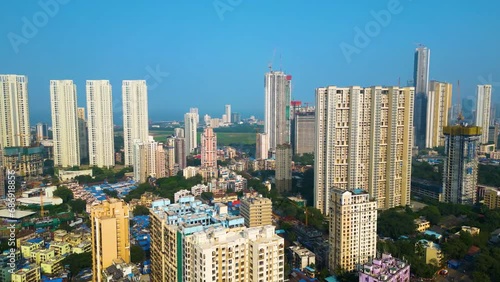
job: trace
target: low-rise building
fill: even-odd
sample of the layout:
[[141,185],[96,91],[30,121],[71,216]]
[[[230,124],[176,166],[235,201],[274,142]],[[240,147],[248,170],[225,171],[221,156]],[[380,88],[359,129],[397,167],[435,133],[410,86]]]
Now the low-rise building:
[[416,219],[415,218],[414,223],[415,223],[417,232],[421,232],[420,233],[424,232],[430,228],[430,223],[429,221],[424,218],[426,217],[421,217]]
[[380,258],[373,259],[371,263],[364,264],[362,268],[359,272],[359,282],[405,282],[410,281],[410,265],[404,261],[395,258],[390,254],[382,254],[382,257]]
[[55,274],[59,273],[63,270],[62,261],[63,261],[65,257],[63,256],[58,256],[51,258],[48,260],[41,263],[40,264],[41,269],[42,273],[47,274]]
[[315,254],[308,249],[300,246],[292,246],[288,249],[290,249],[292,257],[292,266],[293,268],[297,268],[301,270],[303,270],[307,267],[316,264],[315,255]]
[[425,240],[426,239],[422,239],[417,242],[415,246],[416,250],[415,252],[419,254],[424,256],[426,264],[433,264],[437,266],[441,265],[443,256],[442,254],[441,247],[437,244],[431,241]]
[[244,217],[245,221],[245,226],[250,227],[254,227],[268,225],[272,225],[272,202],[270,199],[262,197],[262,195],[259,195],[255,197],[245,197],[241,199],[240,214]]
[[35,264],[30,264],[24,266],[11,275],[11,281],[13,282],[40,282],[41,278],[40,267]]
[[[471,236],[475,236],[480,234],[480,228],[468,226],[462,226],[461,228],[461,232],[465,232],[471,234]],[[459,234],[460,234],[460,231],[456,233]]]
[[35,262],[38,266],[39,265],[43,262],[47,261],[55,257],[55,253],[53,249],[37,249],[39,250],[34,250],[31,254],[31,260]]
[[40,238],[34,238],[26,241],[21,244],[21,251],[22,255],[25,259],[29,259],[33,256],[30,254],[36,250],[41,249],[44,244],[44,240]]
[[66,242],[52,242],[50,245],[50,249],[53,249],[55,253],[56,256],[63,256],[67,254],[71,254],[72,248],[70,244]]

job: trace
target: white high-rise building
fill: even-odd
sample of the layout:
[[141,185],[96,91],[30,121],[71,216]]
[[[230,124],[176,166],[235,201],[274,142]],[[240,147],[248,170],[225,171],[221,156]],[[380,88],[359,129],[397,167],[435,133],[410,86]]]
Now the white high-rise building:
[[65,167],[80,166],[80,150],[79,133],[77,109],[77,94],[76,87],[72,80],[50,80],[50,93],[52,120],[53,148],[54,166]]
[[198,125],[200,123],[199,112],[198,108],[190,108],[190,113],[196,114],[196,121]]
[[444,142],[443,127],[448,125],[451,114],[452,98],[452,85],[449,83],[435,81],[431,81],[430,88],[428,96],[427,111],[426,134],[426,148],[433,148],[441,146],[444,146]]
[[225,111],[226,119],[226,123],[232,123],[231,116],[231,105],[225,105]]
[[491,108],[491,101],[492,85],[477,85],[476,121],[476,126],[482,127],[482,134],[480,138],[481,144],[487,144],[489,137],[490,116]]
[[330,197],[330,212],[329,237],[330,247],[329,270],[332,272],[340,268],[344,270],[350,271],[376,257],[377,230],[377,205],[376,201],[370,199],[370,195],[365,191],[358,189],[348,191],[341,189],[332,189]]
[[291,76],[279,71],[278,72],[272,71],[265,74],[265,126],[264,130],[269,141],[269,148],[273,150],[276,149],[276,146],[281,144],[290,143],[290,113],[291,91]]
[[140,183],[145,182],[149,176],[157,178],[165,177],[166,163],[165,165],[166,157],[165,152],[163,148],[163,144],[159,143],[154,140],[153,136],[149,136],[147,141],[143,142],[140,140],[135,140],[134,144],[133,153],[134,180]]
[[109,80],[88,80],[86,83],[87,105],[87,112],[88,116],[87,120],[88,134],[89,160],[90,166],[107,167],[107,168],[115,166],[114,149],[114,136],[112,102],[112,87]]
[[415,50],[414,61],[414,84],[415,88],[414,107],[414,118],[413,116],[414,124],[415,137],[414,144],[420,149],[425,148],[426,142],[427,114],[428,100],[429,84],[430,62],[430,49],[424,46],[420,46]]
[[367,190],[373,198],[377,200],[379,208],[383,209],[410,204],[411,175],[411,155],[413,143],[413,87],[383,87],[377,86],[366,88],[355,86],[345,88],[333,86],[318,88],[316,92],[316,137],[314,170],[315,176],[315,207],[325,213],[329,212],[329,193],[331,188],[349,189],[356,188]]
[[149,131],[147,86],[145,80],[124,80],[122,84],[123,116],[124,147],[125,153],[125,165],[129,166],[133,164],[133,148],[134,140],[139,140],[142,142],[148,141]]
[[28,78],[23,75],[0,75],[0,144],[4,147],[29,147],[31,142],[29,114],[28,93]]
[[191,113],[186,113],[184,119],[185,125],[184,135],[185,133],[186,156],[187,156],[194,152],[198,145],[197,144],[197,136],[198,118],[198,114],[193,112],[189,112]]
[[257,160],[264,159],[268,159],[269,147],[269,139],[265,133],[257,133],[256,138],[256,153],[255,157]]

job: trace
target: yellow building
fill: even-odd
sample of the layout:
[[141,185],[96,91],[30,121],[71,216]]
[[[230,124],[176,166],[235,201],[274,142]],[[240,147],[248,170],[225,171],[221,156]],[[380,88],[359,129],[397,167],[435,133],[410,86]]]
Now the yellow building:
[[452,100],[452,85],[453,84],[435,81],[431,81],[430,85],[430,89],[428,97],[427,112],[426,139],[426,148],[433,148],[441,146],[444,146],[444,140],[443,127],[448,126]]
[[484,203],[489,209],[493,209],[500,208],[500,191],[496,189],[486,189],[484,199]]
[[72,253],[71,252],[72,248],[70,244],[66,242],[54,242],[50,244],[50,249],[53,249],[55,253],[56,256],[60,256],[68,254]]
[[62,263],[63,259],[64,261],[64,256],[57,256],[52,258],[47,261],[41,263],[40,265],[42,273],[47,274],[56,274],[62,271],[63,270]]
[[87,252],[91,252],[92,250],[92,245],[90,241],[83,241],[83,242],[76,246],[72,248],[72,252],[78,254]]
[[54,241],[57,242],[66,242],[66,240],[68,237],[68,232],[66,230],[62,230],[58,229],[60,230],[55,230],[53,235],[54,237]]
[[240,213],[245,219],[245,226],[250,227],[256,227],[268,225],[272,225],[272,202],[269,198],[264,198],[260,195],[256,197],[246,197],[241,200]]
[[41,239],[34,239],[30,240],[21,244],[21,252],[23,257],[27,259],[30,259],[31,257],[31,253],[36,250],[40,249],[44,244],[44,241]]
[[416,248],[416,253],[418,253],[425,256],[425,260],[426,264],[433,264],[437,266],[440,266],[442,262],[443,257],[442,253],[441,248],[438,244],[434,243],[434,242],[423,239],[422,239],[417,242],[415,246]]
[[423,217],[421,217],[419,218],[414,220],[414,224],[415,222],[417,232],[421,232],[420,233],[424,232],[428,229],[430,228],[430,222]]
[[37,282],[41,281],[41,278],[40,267],[35,264],[31,264],[31,265],[26,266],[21,269],[17,270],[16,272],[11,275],[11,281],[14,282]]
[[102,281],[102,271],[113,264],[114,259],[120,258],[126,263],[130,263],[130,249],[129,226],[129,206],[123,200],[111,199],[91,207],[92,250],[93,264],[93,282]]
[[70,233],[69,233],[66,239],[66,242],[70,243],[72,247],[78,246],[78,245],[84,241],[91,241],[92,237],[90,233],[76,233],[72,232]]
[[35,250],[31,253],[31,257],[32,261],[36,262],[37,265],[40,265],[40,263],[50,260],[51,258],[55,257],[55,253],[53,249],[37,249],[39,250]]

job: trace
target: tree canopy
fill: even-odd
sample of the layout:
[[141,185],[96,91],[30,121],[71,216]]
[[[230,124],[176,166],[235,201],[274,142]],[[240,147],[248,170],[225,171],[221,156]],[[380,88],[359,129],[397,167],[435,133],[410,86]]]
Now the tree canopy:
[[62,199],[63,203],[66,203],[73,199],[73,193],[70,189],[65,186],[59,186],[53,193],[53,195]]

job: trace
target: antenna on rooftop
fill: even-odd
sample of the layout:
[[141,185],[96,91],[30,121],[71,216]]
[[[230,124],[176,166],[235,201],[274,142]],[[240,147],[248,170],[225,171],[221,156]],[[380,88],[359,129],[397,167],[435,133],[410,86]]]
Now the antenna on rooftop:
[[268,65],[269,70],[271,73],[272,69],[272,68],[276,52],[276,47],[273,52],[273,55],[271,60]]

